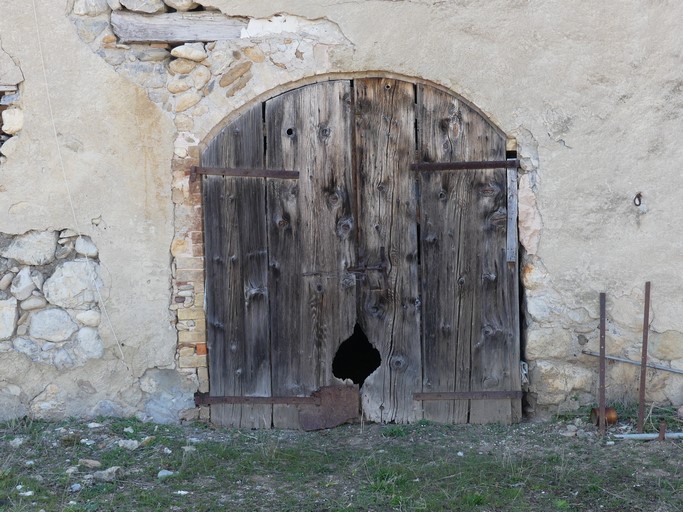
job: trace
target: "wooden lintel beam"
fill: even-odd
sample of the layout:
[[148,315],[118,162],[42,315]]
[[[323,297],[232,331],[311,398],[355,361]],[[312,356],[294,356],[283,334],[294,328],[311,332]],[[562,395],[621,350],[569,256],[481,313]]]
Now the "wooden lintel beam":
[[114,11],[111,17],[113,31],[121,43],[146,42],[166,42],[170,43],[201,42],[234,39],[240,39],[241,30],[247,26],[247,22],[243,18],[229,17],[219,12],[180,12],[151,15]]

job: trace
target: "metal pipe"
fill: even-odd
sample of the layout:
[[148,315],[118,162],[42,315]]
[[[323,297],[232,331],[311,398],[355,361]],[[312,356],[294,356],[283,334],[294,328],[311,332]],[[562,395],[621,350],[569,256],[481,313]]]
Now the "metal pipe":
[[[614,436],[619,439],[644,440],[657,440],[659,437],[659,433],[640,433],[636,434],[619,434]],[[667,432],[665,435],[665,439],[683,439],[683,432],[679,432],[675,433]]]
[[[683,370],[667,367],[653,363],[647,363],[647,367],[655,369],[669,372],[679,374],[683,374]],[[641,362],[632,360],[625,358],[614,356],[604,356],[609,360],[630,364],[638,366],[641,366]],[[590,356],[599,357],[599,354],[595,352],[587,350],[582,350],[582,353]]]
[[637,426],[638,433],[643,433],[643,429],[645,414],[645,400],[648,346],[649,319],[650,299],[650,292],[651,282],[649,281],[645,283],[645,300],[643,326],[642,348],[639,397],[639,406]]
[[606,427],[605,408],[605,375],[606,371],[605,366],[605,355],[606,349],[605,345],[606,303],[606,295],[603,291],[600,295],[600,327],[599,380],[599,388],[598,392],[599,396],[599,429],[601,436],[604,436]]

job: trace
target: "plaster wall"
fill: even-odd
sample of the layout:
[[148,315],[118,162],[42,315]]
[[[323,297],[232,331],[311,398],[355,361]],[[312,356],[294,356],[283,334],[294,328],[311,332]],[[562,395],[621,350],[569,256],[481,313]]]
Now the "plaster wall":
[[[110,319],[98,327],[106,350],[102,358],[65,372],[33,362],[17,353],[0,354],[1,367],[15,369],[0,377],[0,385],[20,387],[8,400],[19,414],[50,384],[62,393],[60,414],[92,414],[104,402],[118,414],[157,412],[162,389],[179,388],[184,398],[206,378],[202,331],[201,225],[196,184],[190,183],[187,168],[197,161],[202,144],[245,105],[297,84],[339,74],[386,73],[435,82],[470,100],[517,142],[522,165],[520,184],[520,239],[523,245],[524,353],[530,366],[529,409],[539,414],[575,408],[595,400],[598,361],[580,351],[597,350],[598,293],[608,292],[608,354],[639,359],[644,281],[652,281],[651,356],[658,363],[683,369],[683,227],[676,221],[681,210],[678,162],[683,159],[679,135],[683,122],[683,58],[674,22],[683,14],[683,6],[673,1],[574,3],[546,0],[489,1],[319,1],[255,2],[239,0],[204,0],[201,4],[248,22],[240,38],[201,45],[207,59],[175,72],[169,46],[152,49],[149,45],[119,45],[109,25],[110,8],[120,9],[116,1],[35,2],[57,135],[53,134],[31,2],[0,0],[0,43],[23,72],[20,103],[25,119],[14,151],[0,166],[0,232],[16,234],[29,230],[70,228],[92,238],[98,249]],[[683,401],[683,377],[651,370],[648,381],[648,398],[680,405]],[[608,396],[610,400],[632,400],[638,393],[637,367],[609,365]],[[208,68],[212,76],[198,88],[195,68]],[[95,392],[88,395],[74,384],[78,379],[92,381]],[[190,80],[193,84],[180,92],[177,81]]]

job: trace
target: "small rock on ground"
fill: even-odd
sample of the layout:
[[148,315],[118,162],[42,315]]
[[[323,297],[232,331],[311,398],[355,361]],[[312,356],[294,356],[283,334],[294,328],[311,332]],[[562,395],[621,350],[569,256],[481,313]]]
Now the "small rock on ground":
[[93,474],[94,479],[102,481],[111,482],[115,480],[119,477],[122,476],[123,472],[122,468],[118,466],[114,466],[102,471],[98,471]]

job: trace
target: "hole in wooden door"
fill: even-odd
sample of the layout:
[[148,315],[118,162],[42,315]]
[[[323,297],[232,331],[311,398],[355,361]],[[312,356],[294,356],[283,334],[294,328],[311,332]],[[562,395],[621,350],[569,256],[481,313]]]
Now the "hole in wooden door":
[[342,342],[334,357],[332,367],[333,375],[340,379],[350,379],[356,384],[362,386],[366,378],[376,370],[381,365],[381,359],[379,351],[370,343],[367,337],[358,323],[356,323],[353,334],[349,338]]

